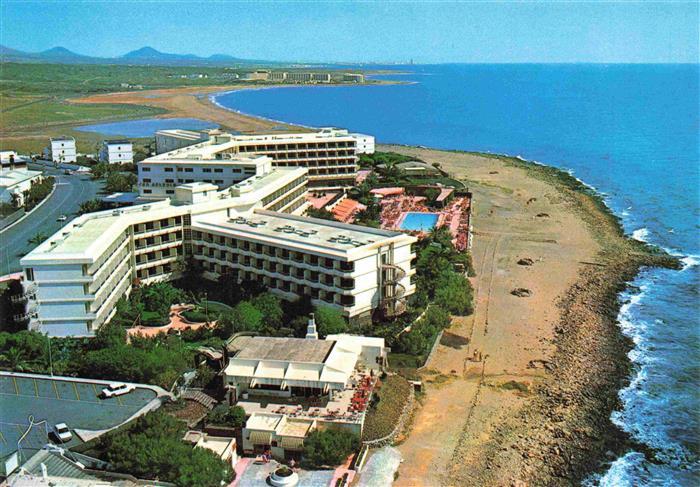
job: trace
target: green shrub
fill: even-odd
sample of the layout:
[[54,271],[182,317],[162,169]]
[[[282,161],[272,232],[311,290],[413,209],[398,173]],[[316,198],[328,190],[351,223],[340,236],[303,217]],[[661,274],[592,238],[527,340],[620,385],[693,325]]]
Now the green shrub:
[[393,431],[400,417],[407,400],[412,392],[411,390],[412,386],[403,377],[396,375],[390,375],[381,384],[375,395],[375,399],[372,404],[366,415],[363,433],[363,441],[370,441],[385,437]]
[[239,428],[244,426],[246,421],[246,414],[244,408],[240,406],[234,406],[230,407],[222,404],[217,406],[209,412],[206,419],[208,423],[219,425],[224,425]]
[[329,429],[325,430],[314,430],[304,441],[303,462],[313,467],[330,466],[335,466],[341,464],[351,453],[359,448],[360,444],[359,438],[354,434],[346,430],[340,430]]

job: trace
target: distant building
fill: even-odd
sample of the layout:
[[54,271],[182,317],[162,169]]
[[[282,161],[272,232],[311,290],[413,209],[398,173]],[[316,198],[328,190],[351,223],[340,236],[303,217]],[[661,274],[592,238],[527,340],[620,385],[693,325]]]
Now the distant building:
[[75,139],[72,137],[63,136],[50,139],[50,146],[46,148],[44,152],[47,159],[57,163],[73,163],[77,161],[77,155]]
[[161,154],[192,145],[209,139],[208,131],[195,131],[176,129],[172,129],[170,130],[160,130],[155,133],[156,149],[156,154]]
[[105,162],[109,164],[118,164],[133,163],[133,147],[131,142],[122,138],[121,140],[106,140],[104,141],[99,153],[99,159],[101,162]]
[[363,83],[365,82],[365,77],[363,74],[353,73],[344,73],[342,77],[342,80],[346,82]]
[[269,80],[271,81],[275,81],[279,82],[288,80],[287,79],[287,72],[274,71],[270,73]]
[[350,136],[354,137],[357,143],[357,154],[374,154],[375,150],[375,137],[370,135],[363,134],[357,133],[351,133]]
[[246,74],[244,79],[251,81],[267,81],[270,75],[270,71],[266,70],[257,70]]
[[[302,166],[309,168],[309,188],[314,189],[325,189],[349,187],[354,185],[358,159],[358,144],[362,145],[362,153],[374,153],[374,137],[361,134],[350,134],[346,129],[330,128],[322,128],[315,132],[303,133],[273,133],[250,135],[238,135],[222,133],[218,130],[201,132],[177,131],[159,131],[156,135],[157,152],[176,146],[182,152],[168,151],[167,158],[165,154],[143,161],[140,165],[167,159],[174,161],[169,167],[182,166],[181,174],[169,178],[174,183],[190,181],[225,180],[225,178],[204,174],[204,164],[218,164],[224,167],[231,160],[246,157],[266,155],[272,158],[273,166],[280,167]],[[184,174],[186,165],[203,167],[201,170],[190,169],[189,174]],[[219,174],[230,173],[228,168]],[[183,146],[192,146],[186,151]],[[178,173],[177,168],[170,172]],[[225,183],[215,182],[219,186]]]

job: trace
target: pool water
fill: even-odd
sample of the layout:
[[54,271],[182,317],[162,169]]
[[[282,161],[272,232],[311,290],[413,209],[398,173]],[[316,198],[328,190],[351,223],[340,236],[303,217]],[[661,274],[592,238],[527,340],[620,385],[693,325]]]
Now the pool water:
[[436,226],[438,219],[438,214],[433,213],[409,212],[405,214],[400,226],[403,229],[413,231],[430,231]]

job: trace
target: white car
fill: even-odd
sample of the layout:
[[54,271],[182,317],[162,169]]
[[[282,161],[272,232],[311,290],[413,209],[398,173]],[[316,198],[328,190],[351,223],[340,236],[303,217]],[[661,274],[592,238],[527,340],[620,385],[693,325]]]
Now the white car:
[[72,438],[72,434],[68,426],[64,423],[61,423],[54,425],[53,430],[54,435],[60,442],[64,443],[69,442]]
[[67,216],[65,215],[60,215],[57,219],[57,221],[62,222],[67,220]]
[[129,384],[121,383],[111,383],[101,391],[101,396],[104,398],[108,398],[115,397],[127,394],[135,390],[135,386]]

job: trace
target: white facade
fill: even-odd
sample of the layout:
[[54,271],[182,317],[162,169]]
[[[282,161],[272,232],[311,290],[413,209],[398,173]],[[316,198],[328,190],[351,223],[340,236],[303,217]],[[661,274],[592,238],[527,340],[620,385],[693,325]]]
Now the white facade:
[[240,280],[255,279],[286,300],[309,294],[316,303],[335,307],[350,317],[366,314],[378,307],[390,314],[401,311],[404,297],[414,291],[411,246],[417,239],[405,234],[289,215],[305,205],[307,169],[298,168],[275,168],[266,174],[249,178],[219,192],[211,183],[198,182],[179,185],[170,199],[123,209],[81,215],[21,259],[31,300],[28,310],[31,327],[54,336],[88,336],[112,317],[117,300],[129,292],[133,283],[150,283],[179,277],[185,257],[191,256],[203,262],[206,278],[215,279],[223,273],[232,273]]
[[50,146],[48,147],[45,155],[51,161],[59,163],[73,163],[77,161],[77,155],[75,139],[72,137],[58,137],[50,139]]
[[163,155],[146,159],[138,164],[138,184],[140,197],[146,199],[163,199],[175,195],[175,187],[184,184],[199,182],[212,184],[221,190],[251,177],[262,177],[272,171],[272,160],[268,157],[261,156],[255,157],[243,157],[225,160],[206,159],[202,160],[190,159],[186,157],[177,158],[177,150]]
[[357,154],[375,154],[375,137],[370,135],[363,134],[357,133],[352,133],[351,136],[354,137],[357,143]]
[[24,204],[24,197],[23,193],[31,188],[32,183],[41,181],[43,174],[39,171],[35,171],[24,169],[15,169],[13,170],[0,170],[0,202],[9,203],[13,201],[13,195],[19,205]]
[[156,149],[156,154],[161,154],[192,145],[205,140],[209,138],[207,131],[193,131],[177,129],[170,130],[160,130],[155,133]]
[[[357,137],[346,130],[333,128],[323,128],[316,132],[300,133],[283,133],[248,135],[236,135],[222,133],[218,130],[208,131],[208,139],[196,139],[194,131],[187,134],[169,134],[162,131],[157,134],[157,143],[163,148],[178,147],[166,155],[171,159],[211,159],[222,160],[264,155],[272,158],[273,165],[279,167],[289,167],[300,166],[309,168],[309,186],[314,189],[324,189],[343,188],[353,186],[357,172],[358,154]],[[367,136],[363,136],[363,142],[367,147],[363,150],[370,150]]]
[[127,140],[105,140],[103,143],[99,153],[99,161],[111,164],[118,164],[133,163],[133,148],[132,143]]

